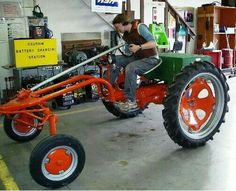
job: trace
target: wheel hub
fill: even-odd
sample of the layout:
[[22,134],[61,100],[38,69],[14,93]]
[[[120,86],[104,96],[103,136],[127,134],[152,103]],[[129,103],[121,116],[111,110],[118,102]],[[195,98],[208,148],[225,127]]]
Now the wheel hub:
[[[34,118],[31,117],[27,115],[23,114],[21,114],[17,115],[14,119],[13,124],[15,129],[20,133],[26,133],[30,132],[34,125]],[[33,124],[31,125],[25,125],[27,124]]]
[[197,105],[196,104],[194,99],[190,100],[187,101],[189,107],[193,108]]
[[[180,114],[181,114],[183,120],[188,127],[190,132],[195,131],[199,131],[204,123],[207,121],[213,110],[213,108],[215,104],[215,97],[210,87],[205,79],[200,78],[198,79],[197,79],[191,84],[189,86],[183,94],[181,100]],[[203,91],[205,91],[203,96],[201,95]]]
[[45,161],[45,169],[51,174],[55,175],[62,174],[67,170],[69,169],[72,163],[72,156],[66,149],[60,148],[61,149],[57,149],[48,154],[47,159]]

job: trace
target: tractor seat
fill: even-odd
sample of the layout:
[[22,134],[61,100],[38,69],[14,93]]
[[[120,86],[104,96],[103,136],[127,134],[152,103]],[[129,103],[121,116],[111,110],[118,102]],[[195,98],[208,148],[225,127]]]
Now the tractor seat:
[[158,68],[161,64],[162,62],[163,61],[159,58],[157,65],[152,68],[143,74],[143,75],[146,79],[151,80],[156,78],[158,73],[157,74]]

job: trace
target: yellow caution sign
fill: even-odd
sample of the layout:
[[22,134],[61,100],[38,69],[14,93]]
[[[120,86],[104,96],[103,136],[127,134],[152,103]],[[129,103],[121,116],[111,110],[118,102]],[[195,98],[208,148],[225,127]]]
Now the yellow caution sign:
[[56,39],[19,39],[15,40],[14,41],[14,47],[15,65],[17,68],[32,67],[42,66],[49,65],[54,65],[58,63],[57,53],[56,46]]

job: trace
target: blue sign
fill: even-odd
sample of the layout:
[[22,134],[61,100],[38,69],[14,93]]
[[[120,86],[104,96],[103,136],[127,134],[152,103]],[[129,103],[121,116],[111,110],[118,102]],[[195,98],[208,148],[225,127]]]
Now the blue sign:
[[96,5],[99,6],[103,6],[114,7],[118,7],[118,2],[114,0],[96,0]]
[[111,13],[121,13],[122,11],[122,0],[91,0],[91,8],[92,12],[96,12]]

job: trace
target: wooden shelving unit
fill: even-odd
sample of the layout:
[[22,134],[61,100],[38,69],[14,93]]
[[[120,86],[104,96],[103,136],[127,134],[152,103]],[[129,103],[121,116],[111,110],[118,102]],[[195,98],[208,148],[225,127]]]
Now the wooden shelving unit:
[[[227,48],[235,49],[236,47],[236,8],[232,7],[220,6],[215,6],[209,5],[211,6],[207,6],[199,7],[197,11],[197,49],[201,49],[202,48],[202,44],[205,42],[207,46],[208,46],[210,42],[216,42],[217,40],[216,48],[219,49]],[[231,28],[231,31],[228,33],[223,32],[224,28],[228,29]],[[226,36],[228,36],[229,47],[228,48],[227,41]]]

